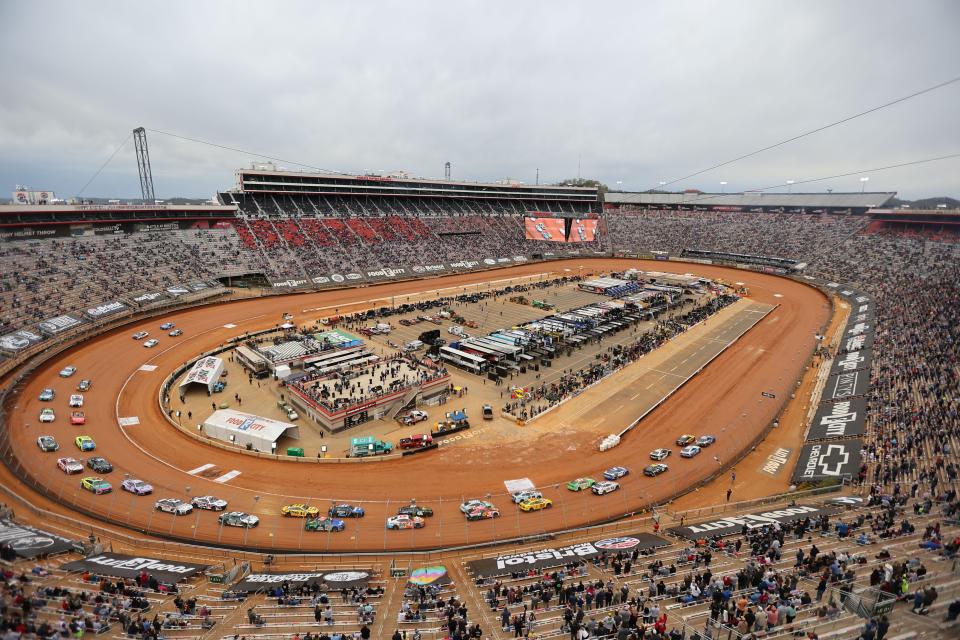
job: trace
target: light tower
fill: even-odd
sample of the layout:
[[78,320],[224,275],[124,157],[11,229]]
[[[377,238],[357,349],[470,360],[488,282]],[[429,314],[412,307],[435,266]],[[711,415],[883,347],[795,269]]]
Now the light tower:
[[444,171],[445,179],[449,181],[451,178],[451,163],[447,160],[444,167]]
[[139,127],[133,130],[133,135],[141,187],[142,199],[148,203],[153,204],[155,200],[154,186],[146,136],[146,131],[143,127]]

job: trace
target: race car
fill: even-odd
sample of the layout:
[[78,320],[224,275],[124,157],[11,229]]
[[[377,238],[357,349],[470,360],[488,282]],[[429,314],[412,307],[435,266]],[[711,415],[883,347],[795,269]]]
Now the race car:
[[585,489],[589,489],[597,482],[591,478],[579,478],[569,481],[566,486],[569,490],[577,492]]
[[221,525],[226,526],[249,528],[258,526],[260,520],[257,516],[243,512],[229,512],[220,515],[217,520]]
[[629,470],[622,466],[615,466],[604,471],[603,475],[606,480],[616,480],[620,478],[629,474]]
[[160,325],[160,329],[166,331],[173,329],[175,327],[175,323],[171,322],[166,322]]
[[695,442],[696,438],[695,436],[688,434],[684,434],[679,437],[676,441],[676,446],[685,446]]
[[85,435],[75,437],[75,446],[82,451],[91,451],[96,449],[96,445],[93,439],[89,436]]
[[55,391],[51,388],[44,388],[39,395],[39,401],[51,401],[55,399]]
[[74,426],[80,426],[85,424],[85,415],[83,411],[76,410],[78,411],[72,411],[70,415],[70,424]]
[[292,517],[314,517],[319,515],[319,508],[301,503],[297,503],[293,504],[282,506],[281,512],[283,516]]
[[65,378],[70,377],[76,373],[77,369],[75,366],[67,366],[60,370],[59,375],[60,377]]
[[155,507],[157,511],[170,513],[176,516],[187,515],[193,511],[193,506],[190,504],[176,498],[166,498],[155,501]]
[[591,487],[591,491],[596,495],[603,495],[614,491],[620,488],[619,483],[612,481],[603,481],[596,483]]
[[400,422],[405,425],[412,425],[430,418],[426,412],[419,410],[413,410],[401,417]]
[[650,452],[649,456],[651,460],[659,461],[663,460],[670,456],[672,452],[670,449],[664,448],[659,448]]
[[153,493],[153,486],[141,480],[133,478],[127,478],[121,482],[121,489],[139,496],[147,495]]
[[424,519],[419,517],[406,515],[397,515],[386,518],[386,529],[417,529],[422,528],[426,525]]
[[143,346],[146,348],[152,348],[156,346],[160,342],[156,339],[151,339],[144,342]]
[[228,504],[227,501],[216,497],[207,495],[208,496],[199,496],[192,499],[191,503],[195,508],[199,509],[215,511],[224,511]]
[[434,514],[433,508],[421,506],[414,504],[399,507],[398,515],[405,515],[417,517],[432,517]]
[[535,226],[536,230],[542,235],[543,240],[551,240],[552,236],[546,229],[545,225],[542,223],[537,223]]
[[81,379],[77,386],[77,390],[81,392],[85,392],[89,390],[93,382],[89,379]]
[[306,531],[328,531],[339,532],[345,530],[345,522],[341,519],[330,518],[325,516],[319,516],[315,518],[310,518],[306,520],[304,527]]
[[72,408],[78,408],[83,407],[84,399],[82,394],[72,394],[69,399],[69,406]]
[[520,510],[526,512],[535,511],[552,507],[552,500],[541,497],[531,498],[518,503]]
[[107,482],[101,478],[97,477],[84,477],[81,482],[81,488],[98,495],[112,492],[112,486]]
[[428,434],[416,434],[409,437],[400,439],[398,445],[399,449],[416,449],[428,446],[433,442],[432,436]]
[[168,335],[170,337],[177,337],[182,335],[183,331],[180,329],[173,329],[175,330],[169,332]]
[[53,436],[48,435],[45,435],[38,437],[37,442],[39,448],[45,452],[51,452],[59,450],[59,445]]
[[493,509],[495,508],[493,504],[487,501],[476,499],[472,499],[464,502],[458,507],[462,513],[467,513],[472,510],[482,508]]
[[699,437],[696,441],[696,445],[702,448],[707,447],[716,442],[716,438],[711,435],[704,435]]
[[55,414],[54,410],[49,408],[44,408],[40,413],[39,418],[39,422],[44,423],[51,423],[55,421]]
[[87,460],[87,465],[89,468],[97,473],[109,473],[113,471],[113,466],[108,460],[102,457],[92,457]]
[[680,451],[680,455],[685,458],[691,458],[697,455],[701,452],[701,448],[696,445],[690,445],[685,447]]
[[665,472],[669,469],[668,465],[661,463],[657,463],[646,466],[644,470],[644,475],[651,477],[654,477],[660,474]]
[[511,496],[514,503],[518,504],[526,500],[538,498],[543,498],[542,493],[536,490],[525,490],[512,494]]
[[83,472],[83,465],[75,459],[71,457],[67,457],[65,458],[59,458],[57,461],[58,468],[68,475]]
[[365,513],[364,509],[359,506],[353,506],[344,502],[343,504],[333,505],[328,511],[328,516],[336,518],[346,518],[363,517]]
[[145,331],[141,331],[136,333],[132,336],[134,340],[141,340],[145,338],[149,335],[149,333]]
[[478,507],[465,512],[466,518],[469,521],[495,518],[500,516],[500,511],[491,505],[490,507]]

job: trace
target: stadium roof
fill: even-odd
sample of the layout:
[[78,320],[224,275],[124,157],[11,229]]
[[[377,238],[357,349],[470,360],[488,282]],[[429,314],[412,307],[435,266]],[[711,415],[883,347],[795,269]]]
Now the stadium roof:
[[738,207],[750,207],[819,208],[826,207],[843,209],[848,208],[872,208],[881,207],[897,194],[894,192],[842,193],[774,193],[754,192],[725,194],[685,193],[664,193],[652,192],[632,193],[608,192],[605,196],[605,202],[609,204],[664,205],[672,206],[683,205],[707,207],[725,206]]

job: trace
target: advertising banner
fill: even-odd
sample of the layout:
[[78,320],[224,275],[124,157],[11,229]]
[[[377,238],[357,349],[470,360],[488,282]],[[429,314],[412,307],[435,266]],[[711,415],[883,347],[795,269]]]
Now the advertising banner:
[[237,591],[255,592],[268,590],[281,585],[285,582],[294,589],[304,585],[312,586],[314,584],[327,585],[328,590],[339,590],[343,588],[359,587],[368,584],[371,578],[371,573],[367,571],[349,570],[345,571],[332,571],[309,573],[277,573],[273,572],[249,574],[231,589]]
[[173,297],[177,297],[189,294],[190,292],[189,288],[183,285],[173,285],[165,290],[167,294]]
[[23,329],[0,337],[0,350],[12,354],[14,354],[27,348],[44,340],[43,336],[26,329]]
[[112,301],[114,302],[105,303],[85,310],[85,315],[93,320],[98,320],[108,316],[123,312],[128,310],[128,307],[119,301]]
[[288,280],[276,281],[271,281],[271,287],[275,289],[295,289],[307,286],[309,280],[303,279],[286,279]]
[[831,367],[830,375],[836,375],[842,373],[863,370],[869,370],[872,359],[872,350],[868,349],[852,350],[839,354],[835,359]]
[[844,336],[841,341],[840,348],[841,353],[853,351],[869,350],[873,346],[875,339],[875,333],[871,331],[865,333],[849,336]]
[[137,305],[142,307],[162,300],[167,296],[162,292],[147,292],[131,299]]
[[561,218],[540,218],[524,217],[525,235],[526,240],[560,242],[565,242],[565,221]]
[[865,433],[866,400],[862,398],[854,398],[837,402],[825,402],[820,404],[812,422],[806,439],[808,442],[827,439],[860,436]]
[[68,314],[66,314],[40,322],[37,326],[43,335],[52,336],[68,330],[80,325],[84,321]]
[[73,547],[73,541],[58,535],[24,525],[20,525],[6,519],[0,519],[0,544],[9,545],[20,558],[32,559],[41,556],[47,556],[71,551]]
[[579,560],[589,560],[604,552],[614,554],[618,551],[631,552],[635,549],[643,550],[655,548],[669,544],[666,540],[648,533],[638,533],[625,536],[600,539],[593,542],[585,542],[554,548],[546,548],[538,550],[525,551],[467,562],[470,570],[475,577],[492,577],[509,574],[516,571],[526,572],[531,569],[538,571],[564,565]]
[[846,372],[830,377],[827,382],[822,399],[822,400],[831,402],[845,400],[864,395],[867,391],[869,387],[869,380],[870,372],[865,370],[861,371]]
[[840,510],[838,506],[819,505],[796,505],[762,512],[725,517],[686,526],[669,528],[668,532],[692,541],[717,535],[722,537],[739,534],[744,526],[750,529],[756,529],[776,523],[783,525],[807,518],[814,518],[822,514],[831,514],[836,513]]
[[446,265],[440,263],[436,264],[432,264],[416,265],[411,267],[410,270],[413,274],[420,275],[427,275],[435,273],[442,273],[447,269]]
[[159,581],[165,583],[175,583],[193,576],[208,569],[208,565],[200,565],[176,561],[163,560],[146,557],[137,557],[112,553],[104,553],[62,565],[60,568],[67,571],[78,572],[88,571],[98,575],[123,578],[135,578],[144,570]]
[[412,585],[425,587],[429,585],[440,587],[451,583],[452,581],[445,566],[441,565],[436,565],[418,568],[412,571],[408,582]]
[[593,242],[596,238],[598,220],[594,219],[573,219],[571,227],[570,234],[568,242]]
[[378,281],[409,277],[407,269],[400,267],[383,267],[379,269],[366,270],[364,273],[365,279],[372,281]]
[[793,477],[793,482],[812,482],[829,479],[853,478],[858,472],[861,462],[862,441],[857,439],[804,445],[801,449]]
[[468,259],[464,259],[459,261],[449,263],[449,268],[453,270],[460,270],[460,271],[477,269],[480,265],[480,262],[478,260]]

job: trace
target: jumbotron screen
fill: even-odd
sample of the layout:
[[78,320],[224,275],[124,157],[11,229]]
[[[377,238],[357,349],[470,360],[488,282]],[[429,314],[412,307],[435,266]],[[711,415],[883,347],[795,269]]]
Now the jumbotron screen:
[[568,242],[590,242],[595,241],[598,222],[596,219],[573,219],[570,230]]
[[566,242],[564,218],[539,218],[527,217],[524,219],[525,225],[525,238],[528,240],[562,242]]

